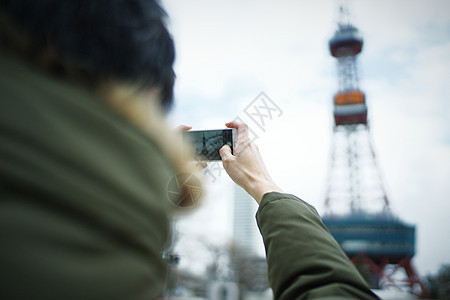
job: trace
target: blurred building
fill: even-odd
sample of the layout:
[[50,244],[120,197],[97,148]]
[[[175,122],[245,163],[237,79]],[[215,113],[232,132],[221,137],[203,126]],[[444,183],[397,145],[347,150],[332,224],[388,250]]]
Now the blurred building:
[[235,185],[233,217],[233,239],[235,248],[239,251],[244,251],[250,254],[256,254],[257,250],[256,248],[257,238],[257,226],[255,216],[257,209],[257,205],[252,197],[244,190],[240,186]]
[[231,259],[234,276],[234,281],[240,286],[240,291],[241,299],[246,299],[255,295],[261,297],[258,299],[264,299],[263,295],[272,293],[267,291],[269,287],[267,280],[267,267],[266,258],[258,254],[258,243],[262,243],[260,235],[258,231],[255,215],[257,210],[257,205],[254,199],[243,189],[235,185],[234,210],[233,225],[233,245],[231,253]]

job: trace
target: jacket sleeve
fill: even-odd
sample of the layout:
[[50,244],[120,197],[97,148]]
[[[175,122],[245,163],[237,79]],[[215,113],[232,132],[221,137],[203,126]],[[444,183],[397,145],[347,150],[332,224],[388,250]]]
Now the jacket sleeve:
[[364,280],[329,232],[323,224],[316,210],[310,205],[296,197],[291,195],[272,192],[264,195],[256,216],[259,228],[264,240],[267,258],[269,283],[273,290],[275,299],[321,299],[325,298],[336,299],[379,299],[370,290]]

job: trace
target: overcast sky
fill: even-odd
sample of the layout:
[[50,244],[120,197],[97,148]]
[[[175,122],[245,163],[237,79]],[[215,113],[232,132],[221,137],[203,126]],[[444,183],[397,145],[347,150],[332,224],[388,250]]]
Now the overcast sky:
[[[336,1],[294,0],[273,1],[249,0],[194,0],[188,1],[162,0],[170,18],[170,27],[177,49],[176,69],[177,77],[175,92],[176,104],[169,117],[173,126],[180,124],[192,125],[195,129],[222,128],[226,122],[238,117],[247,122],[257,135],[256,141],[273,178],[286,192],[294,194],[322,210],[332,131],[332,98],[337,89],[336,62],[329,54],[327,43],[336,28],[338,5]],[[441,264],[450,263],[450,17],[450,2],[446,0],[367,0],[363,1],[349,1],[350,19],[365,37],[363,51],[358,58],[360,86],[366,95],[374,145],[393,211],[405,222],[416,225],[416,255],[413,261],[421,276],[436,272]],[[233,184],[223,171],[213,169],[216,178],[207,180],[205,201],[197,211],[185,217],[180,223],[183,235],[194,238],[201,236],[213,243],[220,243],[231,237]],[[263,129],[252,124],[244,110],[262,91],[281,109]]]

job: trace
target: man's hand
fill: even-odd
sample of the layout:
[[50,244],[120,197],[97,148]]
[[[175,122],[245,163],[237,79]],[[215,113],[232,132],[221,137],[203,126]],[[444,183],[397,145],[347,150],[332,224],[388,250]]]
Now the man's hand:
[[225,169],[234,182],[246,190],[256,201],[259,205],[264,194],[271,192],[283,192],[272,180],[265,166],[257,146],[251,142],[248,136],[248,129],[247,125],[234,122],[226,123],[227,128],[236,128],[238,132],[238,139],[234,147],[234,154],[231,153],[231,149],[228,145],[224,145],[219,152]]

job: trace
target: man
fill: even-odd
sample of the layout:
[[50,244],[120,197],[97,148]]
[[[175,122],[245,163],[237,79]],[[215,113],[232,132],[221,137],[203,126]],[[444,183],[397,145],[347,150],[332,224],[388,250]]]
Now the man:
[[[162,295],[166,270],[161,255],[167,241],[171,207],[167,194],[168,183],[176,174],[192,171],[180,153],[178,140],[165,123],[164,113],[169,109],[172,101],[174,46],[164,24],[165,13],[156,1],[144,0],[1,0],[0,5],[0,152],[0,242],[1,279],[0,298],[5,299],[154,299]],[[284,194],[270,177],[255,145],[249,142],[245,125],[230,123],[226,126],[237,128],[240,135],[233,155],[227,145],[220,150],[225,168],[233,180],[251,194],[260,205],[257,219],[265,242],[269,269],[269,280],[277,299],[309,299],[325,297],[371,299],[375,298],[350,262],[323,225],[314,209],[294,196]]]

